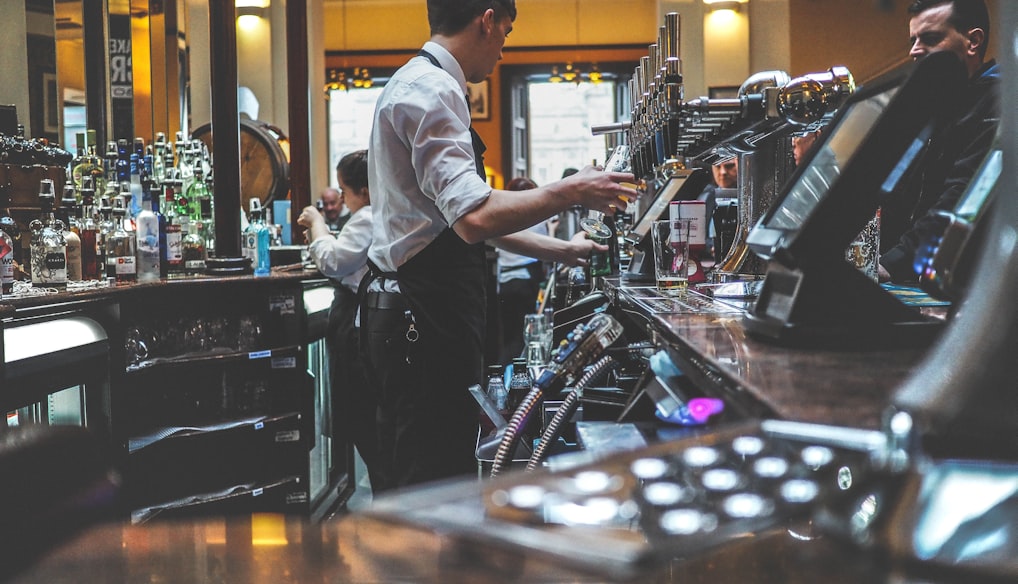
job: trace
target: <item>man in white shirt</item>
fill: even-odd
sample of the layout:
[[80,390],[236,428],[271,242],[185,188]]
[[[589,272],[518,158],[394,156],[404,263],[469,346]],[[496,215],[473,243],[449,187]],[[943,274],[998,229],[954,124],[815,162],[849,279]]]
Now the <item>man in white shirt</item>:
[[[483,241],[489,240],[498,247],[529,256],[574,265],[584,262],[595,245],[588,240],[560,240],[524,230],[576,204],[611,214],[638,194],[621,182],[635,182],[631,173],[607,173],[591,166],[566,179],[528,191],[508,192],[491,188],[483,178],[483,142],[471,129],[465,83],[482,81],[493,71],[516,16],[515,0],[427,0],[431,39],[418,54],[392,76],[378,99],[369,148],[369,171],[375,203],[374,240],[368,255],[382,279],[369,285],[365,303],[369,367],[380,385],[380,449],[394,472],[390,488],[476,472],[475,448],[478,410],[466,388],[482,381],[485,318]],[[388,296],[385,291],[399,289],[399,296]]]

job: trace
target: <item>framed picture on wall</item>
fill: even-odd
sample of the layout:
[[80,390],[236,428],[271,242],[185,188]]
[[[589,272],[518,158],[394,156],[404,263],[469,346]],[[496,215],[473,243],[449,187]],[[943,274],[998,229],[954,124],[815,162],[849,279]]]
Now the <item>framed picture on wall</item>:
[[486,120],[490,119],[490,89],[489,80],[486,79],[478,83],[467,83],[468,96],[470,108],[471,120]]

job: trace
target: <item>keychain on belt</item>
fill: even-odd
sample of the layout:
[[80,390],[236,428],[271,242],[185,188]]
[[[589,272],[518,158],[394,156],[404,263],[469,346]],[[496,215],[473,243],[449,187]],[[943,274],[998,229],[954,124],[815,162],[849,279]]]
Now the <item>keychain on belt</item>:
[[407,346],[407,352],[405,358],[407,364],[411,364],[410,353],[410,348],[419,338],[419,332],[415,327],[415,318],[410,310],[405,310],[405,316],[409,322],[409,326],[406,333],[405,337],[409,344]]

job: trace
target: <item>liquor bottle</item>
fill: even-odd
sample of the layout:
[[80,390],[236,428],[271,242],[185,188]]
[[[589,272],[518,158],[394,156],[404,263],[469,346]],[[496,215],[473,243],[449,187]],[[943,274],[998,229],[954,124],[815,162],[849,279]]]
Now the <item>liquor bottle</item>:
[[11,240],[11,245],[13,250],[12,263],[16,263],[20,264],[22,262],[23,254],[21,236],[21,230],[15,219],[11,216],[8,207],[0,208],[0,231],[4,232]]
[[187,217],[181,217],[181,227],[183,236],[181,248],[182,252],[182,259],[185,273],[191,275],[200,274],[204,272],[206,255],[205,242],[204,238],[201,234],[202,227],[201,223],[191,224]]
[[102,270],[106,278],[116,278],[115,262],[112,262],[110,257],[109,242],[110,237],[116,229],[116,221],[112,214],[113,208],[112,202],[115,198],[111,198],[106,195],[102,195],[98,208],[99,220],[97,224],[97,233],[96,242],[98,259]]
[[75,210],[76,206],[75,185],[69,182],[64,185],[59,217],[63,225],[63,233],[66,249],[66,271],[68,281],[78,282],[82,280],[82,263],[81,240],[79,234],[80,229],[76,224],[76,215]]
[[164,194],[164,204],[160,207],[163,211],[165,227],[165,239],[164,254],[161,260],[161,264],[168,276],[183,273],[184,269],[182,250],[182,242],[183,236],[180,218],[177,214],[175,196],[172,186],[166,184],[163,188]]
[[92,176],[86,176],[83,181],[81,191],[81,209],[78,234],[81,241],[82,280],[96,280],[100,278],[100,259],[98,243],[98,227],[95,217],[95,211],[94,207],[95,195]]
[[87,164],[86,136],[84,132],[79,132],[75,133],[76,153],[70,164],[71,168],[69,173],[70,179],[74,187],[80,189],[83,176],[88,173]]
[[65,290],[67,285],[67,271],[66,244],[63,233],[64,225],[54,217],[53,210],[55,200],[54,185],[52,179],[43,179],[40,184],[39,200],[42,211],[42,219],[35,219],[28,225],[32,232],[31,243],[31,273],[33,286]]
[[157,132],[151,146],[153,180],[157,183],[161,184],[166,178],[166,168],[164,164],[165,160],[166,142],[166,135],[162,132]]
[[203,179],[203,172],[200,166],[193,168],[194,179],[187,191],[185,197],[188,203],[188,213],[192,221],[203,220],[203,207],[210,207],[211,196]]
[[244,233],[244,253],[251,261],[255,276],[267,276],[270,272],[269,249],[269,230],[262,220],[262,210],[258,199],[253,197],[250,201],[250,214],[251,218],[248,226]]
[[7,296],[13,294],[14,278],[14,251],[13,242],[11,238],[5,230],[0,230],[0,297]]
[[488,371],[488,384],[486,390],[487,395],[503,418],[508,421],[511,414],[508,407],[508,392],[503,377],[503,371],[501,365],[490,365]]
[[125,228],[128,201],[123,197],[118,197],[114,202],[113,212],[114,218],[114,229],[107,239],[107,259],[117,284],[134,283],[137,279],[136,254],[136,241],[133,233],[129,233]]
[[161,252],[159,242],[160,237],[159,220],[159,215],[153,211],[152,197],[142,195],[143,200],[140,211],[136,219],[136,252],[137,262],[136,267],[137,281],[142,282],[148,282],[157,281],[161,275],[161,265],[160,260]]
[[87,169],[92,178],[92,186],[95,193],[100,193],[104,191],[106,181],[106,177],[103,159],[98,155],[97,148],[97,135],[95,129],[88,129],[86,132],[86,147]]
[[141,211],[143,199],[143,188],[141,180],[142,159],[135,153],[129,153],[130,183],[130,192],[132,196],[128,208],[130,217],[135,218]]
[[[108,141],[106,145],[106,150],[104,154],[104,168],[107,185],[111,183],[116,185],[120,182],[117,174],[117,163],[119,159],[117,145],[117,141]],[[108,186],[104,191],[108,189]]]
[[[132,206],[133,193],[131,191],[131,186],[128,181],[120,182],[120,191],[117,197],[113,199],[115,205],[116,199],[121,199],[124,204],[124,216],[120,221],[126,231],[133,234],[135,230],[135,216],[131,214],[130,210]],[[116,210],[116,205],[113,209]]]

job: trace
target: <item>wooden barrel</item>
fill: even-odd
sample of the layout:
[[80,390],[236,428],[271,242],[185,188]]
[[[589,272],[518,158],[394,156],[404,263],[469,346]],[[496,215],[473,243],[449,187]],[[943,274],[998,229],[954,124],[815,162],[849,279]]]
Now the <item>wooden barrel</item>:
[[[271,206],[272,200],[285,200],[289,194],[289,141],[280,129],[265,122],[241,117],[240,122],[241,198],[242,210],[248,210],[250,198],[258,198],[263,206]],[[212,152],[212,131],[211,124],[205,124],[195,129],[191,137],[204,141]]]

